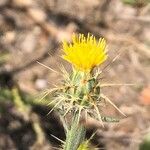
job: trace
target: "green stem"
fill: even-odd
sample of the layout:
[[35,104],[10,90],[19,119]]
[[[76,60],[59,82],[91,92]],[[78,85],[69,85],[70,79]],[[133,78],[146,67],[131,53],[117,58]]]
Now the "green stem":
[[72,121],[70,129],[67,131],[66,140],[65,144],[64,145],[64,150],[77,150],[80,144],[84,141],[85,137],[86,130],[84,126],[80,124],[79,125],[78,112],[75,116],[74,114],[74,117]]

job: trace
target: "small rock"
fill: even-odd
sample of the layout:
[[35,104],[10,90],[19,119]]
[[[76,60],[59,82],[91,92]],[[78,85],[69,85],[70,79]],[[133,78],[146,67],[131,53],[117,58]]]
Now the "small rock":
[[139,98],[141,103],[144,105],[150,105],[150,85],[149,87],[145,87],[141,93]]
[[148,42],[146,43],[150,43],[150,37],[149,39],[150,31],[149,27],[145,27],[144,29],[143,27],[143,33],[141,37],[142,40]]
[[35,85],[38,90],[42,90],[46,88],[47,86],[47,81],[44,79],[37,79],[35,83]]
[[70,41],[73,33],[75,33],[77,29],[77,26],[73,23],[69,23],[69,25],[65,28],[61,29],[60,28],[56,34],[57,41],[60,42],[64,40],[64,39],[68,41]]
[[44,22],[45,21],[47,16],[46,15],[44,11],[38,8],[29,8],[28,11],[29,15],[37,22]]
[[36,42],[36,38],[34,34],[32,33],[28,33],[25,37],[22,43],[20,43],[20,46],[22,50],[29,53],[29,52],[33,52],[34,48],[35,50]]
[[31,0],[13,0],[12,3],[14,5],[18,7],[27,7],[33,5],[33,1]]
[[113,9],[114,13],[118,16],[127,15],[128,16],[132,16],[136,15],[136,11],[133,7],[129,7],[121,2],[122,1],[112,1],[112,5],[115,6],[110,9]]
[[21,127],[21,123],[19,121],[15,120],[11,122],[10,121],[8,128],[10,130],[15,130]]
[[12,43],[15,39],[15,37],[16,35],[14,31],[9,31],[5,33],[4,38],[4,42],[8,43]]

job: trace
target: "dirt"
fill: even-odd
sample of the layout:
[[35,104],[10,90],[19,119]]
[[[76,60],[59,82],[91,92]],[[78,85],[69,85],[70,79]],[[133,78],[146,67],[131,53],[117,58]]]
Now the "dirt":
[[[132,4],[126,4],[119,0],[84,0],[80,1],[68,0],[35,0],[37,1],[29,0],[2,0],[0,3],[0,89],[18,87],[20,92],[34,96],[39,96],[43,90],[53,87],[54,84],[59,84],[62,78],[60,74],[53,72],[36,62],[38,61],[58,71],[62,63],[66,67],[69,72],[70,66],[60,56],[62,52],[61,40],[65,39],[70,40],[73,33],[90,33],[94,35],[98,38],[103,37],[107,40],[109,58],[107,62],[101,66],[102,69],[110,63],[103,73],[101,82],[108,83],[123,84],[132,83],[132,86],[124,85],[105,88],[101,90],[126,114],[126,117],[121,116],[116,110],[108,105],[103,111],[103,114],[119,116],[121,119],[119,123],[107,123],[104,129],[100,127],[95,138],[96,144],[100,144],[100,148],[111,150],[137,150],[142,142],[146,134],[150,132],[150,105],[141,102],[142,91],[146,88],[150,86],[150,67],[150,41],[149,37],[150,33],[150,6],[148,2]],[[0,114],[0,149],[8,150],[23,149],[35,149],[36,150],[41,149],[48,150],[58,146],[60,143],[49,135],[53,134],[63,140],[65,137],[63,129],[57,114],[47,115],[50,109],[44,106],[34,105],[31,111],[38,115],[41,127],[44,132],[44,142],[39,145],[36,144],[37,138],[32,125],[32,119],[27,121],[23,119],[19,112],[15,107],[12,101],[4,101],[0,102],[4,112]],[[90,125],[89,130],[96,127],[94,120]],[[8,55],[1,64],[1,56],[4,54]],[[114,62],[110,62],[118,55],[120,56]]]

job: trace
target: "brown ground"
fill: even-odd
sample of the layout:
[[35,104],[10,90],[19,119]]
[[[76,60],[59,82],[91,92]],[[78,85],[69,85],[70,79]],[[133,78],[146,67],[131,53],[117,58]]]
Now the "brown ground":
[[[98,130],[97,137],[97,141],[104,149],[113,150],[137,150],[144,137],[150,131],[150,100],[148,99],[150,90],[145,91],[141,94],[142,90],[150,86],[150,49],[150,28],[150,5],[147,1],[130,5],[125,4],[120,0],[84,0],[80,1],[70,0],[9,0],[0,0],[0,56],[4,53],[8,53],[8,58],[0,68],[0,90],[9,86],[10,89],[17,85],[22,92],[33,95],[37,95],[46,88],[50,88],[53,84],[57,84],[61,80],[61,76],[45,68],[37,63],[36,60],[58,71],[61,63],[69,68],[68,64],[60,58],[61,50],[61,42],[64,38],[69,40],[73,32],[90,33],[94,34],[97,38],[102,37],[106,38],[108,43],[109,59],[104,66],[110,62],[116,55],[121,54],[118,59],[107,68],[103,74],[103,82],[116,83],[134,83],[136,86],[124,86],[110,87],[103,90],[103,92],[128,116],[124,118],[117,124],[106,124],[105,129]],[[53,115],[46,115],[48,111],[46,107],[36,106],[32,107],[32,115],[38,114],[44,134],[44,143],[36,144],[36,133],[32,130],[32,117],[26,117],[31,121],[27,121],[19,116],[19,112],[16,111],[11,101],[0,102],[3,109],[4,107],[5,113],[0,114],[0,149],[8,150],[23,149],[48,150],[59,143],[49,135],[52,134],[64,140],[64,133],[57,116]],[[113,108],[108,106],[107,109],[107,114],[120,116]],[[2,77],[6,78],[5,82],[3,81]],[[91,122],[93,127],[95,123]]]

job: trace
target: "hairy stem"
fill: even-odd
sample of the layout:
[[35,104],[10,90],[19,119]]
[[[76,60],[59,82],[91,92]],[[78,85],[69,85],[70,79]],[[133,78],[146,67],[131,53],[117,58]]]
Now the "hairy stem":
[[84,126],[80,124],[79,123],[78,115],[80,114],[76,113],[73,118],[70,128],[67,132],[66,139],[64,146],[64,150],[77,150],[80,144],[84,141],[85,137],[86,130]]

